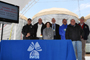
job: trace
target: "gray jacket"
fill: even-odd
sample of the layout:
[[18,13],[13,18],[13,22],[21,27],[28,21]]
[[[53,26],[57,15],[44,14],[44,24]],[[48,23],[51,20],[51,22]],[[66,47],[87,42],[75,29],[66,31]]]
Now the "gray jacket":
[[45,40],[50,39],[48,40],[53,39],[54,39],[54,33],[52,28],[51,27],[49,28],[46,27],[43,31],[43,39],[47,39]]

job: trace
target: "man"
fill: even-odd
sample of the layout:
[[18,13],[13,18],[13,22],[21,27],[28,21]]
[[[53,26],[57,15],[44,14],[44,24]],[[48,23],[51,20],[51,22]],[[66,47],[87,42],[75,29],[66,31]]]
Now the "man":
[[83,31],[81,27],[77,24],[76,23],[74,19],[71,19],[71,22],[68,26],[66,30],[66,35],[65,33],[66,39],[71,39],[72,41],[75,53],[76,53],[77,50],[77,55],[75,56],[78,56],[78,60],[82,60],[82,44],[81,39],[83,35]]
[[39,18],[37,23],[35,24],[34,25],[35,35],[36,39],[41,39],[43,34],[43,29],[45,28],[44,23],[43,23],[41,18]]
[[52,27],[54,34],[54,39],[60,39],[59,30],[59,25],[54,22],[56,22],[55,18],[52,18]]
[[89,29],[88,25],[83,22],[85,21],[84,17],[81,17],[80,19],[80,23],[79,24],[83,30],[84,31],[84,35],[81,40],[82,42],[82,60],[85,60],[85,47],[86,41],[88,38],[89,33]]
[[27,24],[23,27],[22,32],[23,36],[24,34],[23,39],[28,39],[28,40],[33,38],[34,32],[33,27],[31,23],[32,20],[30,18],[27,20]]
[[59,27],[59,34],[61,35],[61,39],[63,40],[67,39],[65,37],[65,34],[67,26],[67,20],[65,19],[62,20],[63,25]]

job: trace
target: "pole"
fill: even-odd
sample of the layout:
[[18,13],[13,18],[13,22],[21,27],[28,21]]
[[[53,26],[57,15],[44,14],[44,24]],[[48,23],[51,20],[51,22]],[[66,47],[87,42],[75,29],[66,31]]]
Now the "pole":
[[4,24],[2,22],[2,26],[1,35],[1,41],[3,38],[3,28]]
[[79,0],[78,1],[78,5],[79,17],[81,16],[80,7]]

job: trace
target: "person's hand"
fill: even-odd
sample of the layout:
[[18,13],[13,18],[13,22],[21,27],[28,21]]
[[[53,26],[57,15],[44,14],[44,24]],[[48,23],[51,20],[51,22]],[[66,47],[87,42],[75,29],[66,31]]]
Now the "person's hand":
[[82,36],[81,37],[82,39]]
[[82,37],[81,35],[81,39],[84,39]]
[[30,33],[27,33],[28,36],[30,36]]
[[30,35],[30,33],[27,33],[26,37],[29,37]]

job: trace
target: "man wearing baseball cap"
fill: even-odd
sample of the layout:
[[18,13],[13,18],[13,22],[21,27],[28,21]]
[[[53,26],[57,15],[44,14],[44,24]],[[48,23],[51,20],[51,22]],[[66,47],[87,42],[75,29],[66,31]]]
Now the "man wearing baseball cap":
[[34,32],[34,31],[33,27],[31,23],[32,19],[30,18],[28,18],[27,23],[24,27],[23,25],[22,34],[24,35],[23,38],[24,40],[28,40],[33,38]]

